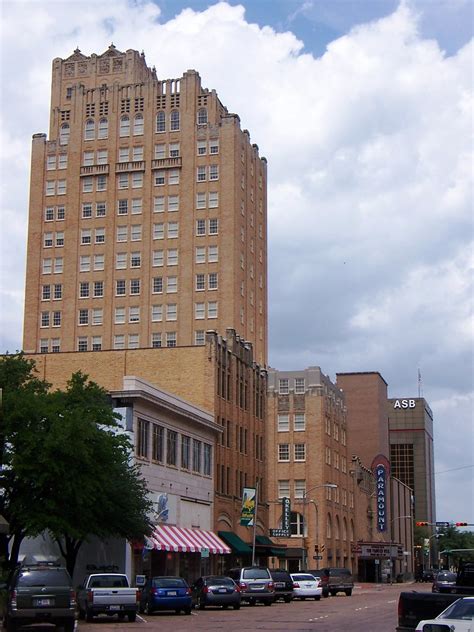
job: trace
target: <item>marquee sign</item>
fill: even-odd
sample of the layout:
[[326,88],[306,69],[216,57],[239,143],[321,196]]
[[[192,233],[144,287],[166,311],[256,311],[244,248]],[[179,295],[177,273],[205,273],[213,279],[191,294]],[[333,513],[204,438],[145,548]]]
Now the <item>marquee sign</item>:
[[390,469],[390,465],[387,458],[384,455],[380,454],[372,461],[372,469],[375,478],[377,513],[377,532],[386,532],[388,529],[388,496],[387,491]]
[[394,409],[412,409],[416,407],[416,403],[415,399],[404,399],[398,400],[399,399],[395,400],[394,405],[393,404]]

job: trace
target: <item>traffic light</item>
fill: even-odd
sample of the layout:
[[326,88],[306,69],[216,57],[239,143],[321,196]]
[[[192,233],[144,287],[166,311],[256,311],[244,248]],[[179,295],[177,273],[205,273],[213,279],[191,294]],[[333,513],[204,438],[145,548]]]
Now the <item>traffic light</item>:
[[457,527],[463,526],[467,526],[469,524],[466,522],[456,522],[455,525]]
[[426,521],[418,521],[420,522],[416,522],[416,526],[427,526],[430,524]]

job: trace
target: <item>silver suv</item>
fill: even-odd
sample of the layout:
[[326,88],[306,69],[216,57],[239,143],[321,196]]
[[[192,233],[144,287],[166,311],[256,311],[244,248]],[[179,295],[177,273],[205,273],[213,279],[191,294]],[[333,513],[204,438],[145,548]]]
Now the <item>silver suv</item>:
[[251,566],[231,569],[227,574],[240,586],[241,594],[241,600],[249,603],[253,605],[258,602],[262,602],[266,606],[271,606],[275,599],[275,592],[273,579],[268,568],[264,567]]

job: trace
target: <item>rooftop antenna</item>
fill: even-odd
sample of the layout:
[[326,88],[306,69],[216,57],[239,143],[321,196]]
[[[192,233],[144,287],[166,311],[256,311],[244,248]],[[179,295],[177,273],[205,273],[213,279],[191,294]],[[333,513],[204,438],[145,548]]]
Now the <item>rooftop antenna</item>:
[[422,381],[421,372],[419,368],[418,369],[418,396],[419,398],[423,397],[423,392]]

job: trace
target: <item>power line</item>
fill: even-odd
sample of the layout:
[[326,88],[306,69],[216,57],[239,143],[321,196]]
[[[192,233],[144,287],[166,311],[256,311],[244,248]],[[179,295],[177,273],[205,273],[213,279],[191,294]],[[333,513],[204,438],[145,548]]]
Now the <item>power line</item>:
[[474,464],[470,464],[472,465],[468,465],[450,469],[442,471],[436,472],[435,471],[435,475],[440,474],[446,473],[448,472],[460,470],[474,467]]

